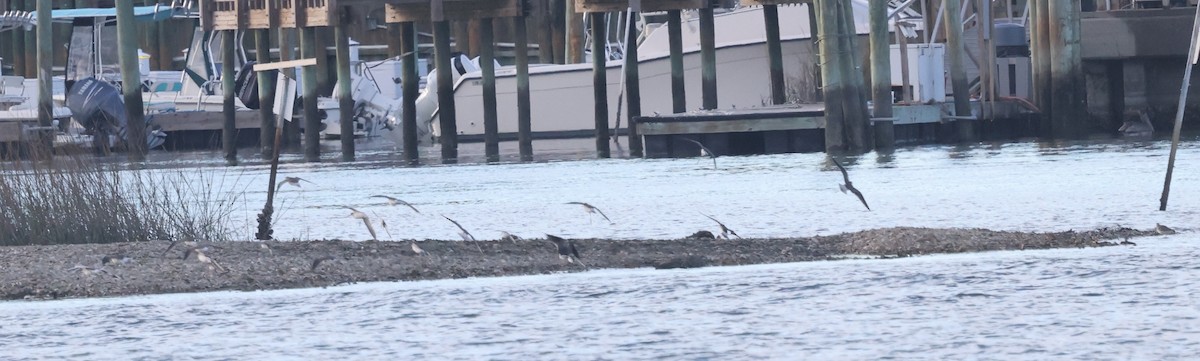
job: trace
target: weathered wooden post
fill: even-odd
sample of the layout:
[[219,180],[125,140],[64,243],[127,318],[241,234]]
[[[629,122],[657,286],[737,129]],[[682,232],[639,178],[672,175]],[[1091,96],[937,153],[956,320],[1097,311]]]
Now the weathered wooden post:
[[895,31],[896,37],[896,43],[899,45],[900,51],[899,50],[901,70],[902,99],[905,104],[910,104],[913,100],[913,96],[911,88],[910,71],[910,65],[908,53],[908,40],[901,30],[902,25],[897,24]]
[[1081,121],[1086,113],[1083,93],[1084,89],[1080,48],[1080,10],[1078,1],[1051,1],[1049,7],[1050,26],[1049,30],[1050,56],[1050,97],[1052,106],[1051,121],[1055,137],[1079,138],[1083,133]]
[[873,144],[869,135],[870,129],[870,115],[867,110],[867,85],[864,80],[863,72],[859,65],[863,58],[857,55],[857,47],[854,43],[857,39],[857,32],[856,23],[851,2],[838,2],[838,24],[840,35],[839,40],[842,51],[837,62],[839,66],[848,96],[848,101],[843,102],[843,118],[846,136],[849,150],[857,153],[869,151]]
[[53,147],[53,131],[49,130],[53,122],[53,92],[52,65],[54,57],[53,27],[51,23],[51,13],[53,6],[51,0],[37,0],[37,51],[38,72],[37,76],[38,82],[38,123],[40,128],[39,135],[39,143],[47,153],[42,155],[49,157]]
[[947,36],[946,51],[953,94],[956,124],[960,141],[966,142],[975,140],[973,125],[974,120],[971,120],[970,91],[966,76],[962,54],[964,50],[962,38],[962,22],[960,13],[961,5],[960,0],[945,0],[944,25]]
[[1035,103],[1041,111],[1040,124],[1041,134],[1047,136],[1052,136],[1054,132],[1051,120],[1051,115],[1053,111],[1053,105],[1051,101],[1051,72],[1049,30],[1050,26],[1049,11],[1049,0],[1031,0],[1032,4],[1030,13],[1033,39],[1031,41],[1033,88]]
[[891,69],[888,15],[888,3],[880,1],[869,2],[870,40],[870,52],[873,108],[872,121],[874,128],[876,148],[891,149],[894,145],[894,136],[891,87]]
[[686,104],[682,42],[682,35],[681,10],[668,10],[668,31],[671,73],[671,81],[673,113],[682,113],[687,111]]
[[824,89],[823,70],[824,64],[820,63],[822,58],[818,36],[820,29],[818,19],[818,15],[819,11],[816,7],[816,1],[811,1],[805,4],[809,20],[810,40],[810,50],[813,55],[813,60],[814,68],[812,72],[813,80],[812,89],[814,90],[815,100],[820,102],[824,102]]
[[[12,75],[24,76],[25,66],[25,58],[22,52],[26,50],[24,42],[26,32],[19,28],[10,31],[12,41],[11,50],[11,56],[8,60],[12,68]],[[23,0],[14,0],[10,6],[13,11],[26,11]]]
[[764,21],[766,33],[766,42],[768,53],[770,83],[772,100],[772,104],[778,105],[786,103],[786,95],[783,65],[779,23],[778,6],[774,4],[767,4],[763,6]]
[[644,156],[642,140],[634,120],[641,115],[640,80],[638,65],[638,59],[637,40],[639,36],[637,27],[636,16],[638,9],[630,9],[626,30],[626,46],[624,54],[625,80],[625,88],[628,123],[628,135],[631,157],[640,157]]
[[[276,122],[273,107],[275,95],[275,82],[276,70],[256,72],[259,100],[260,130],[260,148],[264,158],[270,158],[275,152],[276,142]],[[256,62],[262,64],[271,62],[270,49],[270,31],[266,29],[256,29],[255,34],[255,45],[257,57]]]
[[518,138],[520,158],[523,162],[533,161],[533,153],[531,131],[531,107],[529,77],[528,44],[526,14],[522,13],[514,18],[516,59],[515,59],[517,91],[518,125]]
[[222,133],[222,148],[227,165],[238,165],[236,144],[237,134],[236,123],[235,94],[236,96],[235,85],[236,70],[234,65],[236,48],[236,30],[226,30],[222,45],[222,69],[221,78],[223,101],[223,106],[222,110],[224,118]]
[[[20,32],[24,34],[24,51],[22,54],[24,58],[24,76],[27,78],[32,78],[37,76],[38,63],[36,58],[37,50],[36,30]],[[36,0],[24,0],[25,10],[31,11],[35,11],[37,6]],[[133,41],[136,50],[137,40]]]
[[483,18],[478,21],[479,27],[485,30],[478,32],[479,36],[480,66],[482,75],[484,123],[485,133],[485,154],[487,162],[496,162],[500,161],[499,148],[497,102],[494,55],[493,22],[492,18]]
[[817,40],[819,47],[823,99],[825,104],[825,114],[826,122],[824,131],[826,152],[840,152],[845,150],[847,145],[844,130],[844,103],[847,99],[847,93],[841,72],[835,64],[839,60],[838,56],[842,53],[839,35],[837,4],[832,0],[814,0],[819,28],[817,35]]
[[445,164],[452,164],[457,162],[457,130],[455,104],[453,92],[453,69],[451,64],[450,31],[449,22],[441,17],[440,11],[434,13],[434,34],[437,90],[438,94],[438,117],[441,134],[439,140],[441,144],[441,161]]
[[[355,102],[352,96],[351,71],[349,44],[349,36],[346,31],[345,21],[338,20],[333,24],[334,28],[337,84],[338,90],[337,98],[339,102],[340,137],[342,154],[342,161],[351,161],[355,160],[354,125],[354,114]],[[342,11],[340,7],[329,9],[335,12],[330,18],[335,20],[343,17],[335,14]]]
[[[296,45],[297,41],[297,29],[293,28],[281,27],[278,32],[279,39],[280,61],[289,61],[299,58]],[[295,147],[301,145],[301,138],[299,122],[293,118],[293,121],[285,121],[278,124],[282,127],[282,138],[281,146],[288,147]],[[281,69],[280,72],[287,75],[290,79],[301,80],[299,77],[303,72],[301,69],[299,73],[294,69]],[[290,117],[294,114],[287,114],[286,117]],[[286,115],[280,114],[281,118]],[[279,0],[282,1],[290,1],[288,0]]]
[[416,27],[414,22],[408,21],[400,24],[400,28],[403,59],[402,68],[402,124],[404,155],[406,162],[411,165],[419,164],[419,141],[417,131],[416,99],[419,95],[419,75],[417,70],[418,54],[418,47]]
[[706,110],[712,110],[718,107],[716,64],[715,47],[715,30],[714,11],[712,1],[705,3],[705,6],[699,9],[699,14],[702,80],[702,107]]
[[607,71],[606,66],[607,58],[605,50],[606,29],[603,25],[605,12],[593,12],[589,14],[591,18],[592,56],[594,103],[595,138],[598,158],[611,158],[609,142],[607,80]]
[[133,0],[116,0],[116,7],[119,54],[119,61],[122,74],[122,93],[127,116],[126,125],[126,139],[129,153],[128,157],[131,162],[144,162],[147,145],[146,126],[144,117],[140,75],[138,66],[137,43],[138,39],[133,10]]
[[[322,63],[318,58],[316,66],[303,67],[302,72],[304,135],[303,143],[306,162],[317,162],[321,161],[319,148],[320,132],[322,123],[317,106],[318,90],[318,73],[316,68],[320,67]],[[317,58],[321,53],[316,51],[315,45],[315,30],[310,27],[299,27],[301,54],[301,58]]]

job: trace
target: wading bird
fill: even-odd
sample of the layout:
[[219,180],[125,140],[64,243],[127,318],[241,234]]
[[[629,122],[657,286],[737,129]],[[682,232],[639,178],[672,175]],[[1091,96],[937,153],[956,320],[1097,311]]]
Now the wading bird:
[[579,205],[583,207],[587,213],[597,213],[601,215],[605,219],[611,223],[613,223],[601,210],[587,203],[581,202],[568,202],[565,204],[570,204]]
[[840,189],[844,194],[848,190],[854,194],[862,203],[866,207],[869,212],[870,208],[862,194],[859,190],[854,187],[848,176],[847,170],[834,158],[831,158],[837,167],[838,167],[844,178],[844,184],[839,184]]
[[559,257],[562,260],[566,260],[569,264],[578,261],[580,265],[587,267],[582,261],[578,251],[573,241],[564,239],[560,237],[548,234],[546,235],[548,240],[553,242],[556,246]]
[[[477,240],[460,224],[458,222],[443,215],[442,217],[454,224],[460,231],[459,234],[461,238],[465,241],[469,241],[473,242]],[[476,242],[477,249],[483,254],[482,248]]]
[[701,214],[718,224],[721,230],[721,234],[720,238],[729,239],[730,234],[731,235],[740,239],[742,238],[736,232],[732,230],[727,227],[723,223],[708,215],[701,212]]
[[696,140],[688,138],[681,138],[684,140],[694,143],[700,147],[703,151],[704,155],[706,155],[712,159],[714,167],[714,169],[717,169],[717,162],[716,164],[717,155],[713,152],[710,149],[700,142]]
[[381,198],[385,199],[390,206],[401,205],[407,206],[411,209],[416,213],[420,214],[421,212],[418,210],[411,204],[407,202],[400,199],[384,195],[374,195],[369,198]]
[[1176,231],[1168,226],[1156,223],[1155,232],[1160,235],[1169,235],[1176,234]]
[[370,234],[373,240],[377,240],[377,236],[375,231],[372,225],[369,217],[364,213],[354,208],[347,206],[341,206],[344,208],[352,211],[351,217],[362,220]]
[[276,191],[278,191],[282,186],[286,184],[288,185],[292,185],[296,187],[300,187],[301,186],[300,182],[304,182],[316,185],[312,182],[298,177],[285,177],[283,180],[277,183]]

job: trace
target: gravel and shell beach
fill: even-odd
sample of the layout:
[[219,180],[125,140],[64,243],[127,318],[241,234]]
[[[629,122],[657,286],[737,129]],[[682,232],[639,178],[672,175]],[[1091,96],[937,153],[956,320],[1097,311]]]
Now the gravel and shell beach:
[[[716,239],[702,232],[690,237],[671,240],[633,240],[573,239],[582,262],[569,263],[560,258],[554,244],[544,238],[477,242],[451,241],[240,241],[186,245],[161,241],[128,243],[0,247],[0,296],[4,299],[48,299],[235,290],[245,291],[328,286],[358,282],[401,281],[541,274],[611,268],[680,268],[828,260],[860,256],[885,258],[944,253],[1113,246],[1134,246],[1139,237],[1156,235],[1156,231],[1116,228],[1048,233],[997,231],[982,229],[946,229],[897,227],[815,237],[765,239]],[[425,253],[414,253],[413,242]],[[188,250],[199,247],[200,254]]]

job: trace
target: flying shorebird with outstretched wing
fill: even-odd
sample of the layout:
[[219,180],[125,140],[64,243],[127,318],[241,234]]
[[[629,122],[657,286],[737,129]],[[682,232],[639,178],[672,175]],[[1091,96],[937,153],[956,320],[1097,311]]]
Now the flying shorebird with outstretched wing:
[[717,220],[713,217],[703,213],[700,213],[718,224],[721,230],[721,237],[729,240],[729,236],[731,235],[740,239],[742,238],[736,232],[729,228],[721,222]]
[[[447,217],[447,216],[442,215],[442,217],[454,224],[460,230],[459,234],[461,238],[465,241],[469,241],[473,242],[477,240],[468,232],[463,226],[456,221]],[[475,244],[480,252],[483,253],[481,246],[477,242]]]
[[351,217],[362,220],[370,234],[373,240],[377,240],[377,236],[369,217],[364,213],[354,208],[347,206],[343,206],[341,207],[352,211]]
[[844,184],[839,184],[840,189],[844,194],[848,190],[854,194],[862,203],[869,212],[870,208],[861,192],[856,188],[853,185],[848,176],[847,170],[834,158],[830,158],[839,169],[842,174],[844,178]]
[[601,215],[605,219],[611,223],[613,223],[601,210],[596,207],[584,202],[568,202],[565,204],[570,204],[579,205],[584,207],[585,211],[589,213],[597,213]]
[[369,198],[383,198],[387,200],[388,205],[394,206],[397,205],[403,205],[408,207],[416,213],[420,214],[421,212],[411,204],[403,200],[389,196],[383,195],[373,195]]
[[566,260],[569,263],[573,263],[577,261],[582,266],[587,267],[581,260],[578,250],[575,246],[574,242],[554,235],[547,234],[547,239],[555,244],[560,259]]
[[714,169],[717,169],[717,165],[716,160],[718,155],[712,151],[702,143],[696,140],[688,138],[681,138],[684,140],[694,143],[700,147],[706,155],[712,159],[714,167]]
[[297,187],[301,186],[300,182],[304,182],[316,185],[312,182],[298,177],[285,177],[283,180],[277,183],[276,192],[285,184],[290,185]]

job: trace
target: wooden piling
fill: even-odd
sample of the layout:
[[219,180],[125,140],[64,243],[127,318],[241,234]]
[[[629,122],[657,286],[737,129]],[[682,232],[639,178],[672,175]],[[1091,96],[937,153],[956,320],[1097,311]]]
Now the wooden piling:
[[1030,0],[1034,4],[1031,8],[1031,21],[1033,38],[1031,42],[1033,84],[1032,88],[1034,92],[1035,104],[1041,112],[1040,127],[1042,136],[1053,136],[1053,128],[1050,119],[1053,109],[1050,96],[1051,92],[1051,80],[1050,76],[1051,70],[1049,34],[1050,23],[1048,6],[1050,1],[1046,0]]
[[893,97],[891,93],[891,68],[889,34],[889,27],[887,15],[888,7],[886,2],[877,1],[869,3],[870,39],[870,52],[873,108],[872,119],[876,148],[889,149],[893,148],[895,140],[892,107]]
[[682,44],[682,35],[681,10],[668,10],[668,31],[671,74],[671,81],[673,113],[682,113],[687,111],[686,106],[686,101]]
[[820,50],[820,67],[823,83],[822,90],[825,106],[826,123],[824,132],[826,152],[841,152],[846,150],[843,103],[847,100],[847,94],[841,73],[836,65],[839,59],[838,55],[842,53],[841,45],[838,40],[839,34],[837,5],[835,0],[814,0],[819,28],[817,39]]
[[[576,7],[575,2],[580,0],[566,0],[566,22],[565,29],[566,43],[565,50],[566,62],[570,64],[582,63],[584,47],[583,40],[583,15],[574,11]],[[603,24],[602,20],[599,24]]]
[[355,102],[352,96],[351,68],[349,46],[349,36],[346,30],[346,21],[339,21],[334,27],[337,85],[338,91],[336,95],[339,103],[340,136],[342,155],[342,160],[347,162],[355,160],[354,126]]
[[387,26],[387,40],[386,38],[387,51],[389,58],[401,58],[404,53],[402,49],[403,47],[403,36],[402,23],[389,23]]
[[[275,94],[275,79],[276,71],[261,71],[256,73],[259,99],[260,129],[260,148],[264,159],[270,159],[274,154],[276,131],[276,121],[273,109]],[[270,31],[266,29],[255,30],[255,47],[257,56],[256,61],[260,64],[271,63],[270,48]]]
[[498,117],[494,57],[494,41],[492,29],[494,21],[490,18],[479,19],[479,27],[486,30],[479,33],[480,66],[482,75],[484,121],[485,135],[485,155],[488,162],[496,162],[500,161],[499,150]]
[[[7,59],[12,69],[12,73],[8,75],[24,76],[25,66],[24,68],[25,57],[21,54],[25,49],[24,41],[25,35],[23,29],[18,28],[10,31],[11,37],[11,42],[10,57],[5,59]],[[22,0],[14,0],[10,6],[13,11],[24,11],[24,4]]]
[[903,34],[901,30],[901,26],[897,25],[895,30],[896,38],[896,43],[899,45],[900,51],[899,50],[901,70],[901,77],[902,101],[906,104],[910,104],[913,100],[913,95],[909,71],[910,67],[908,52],[908,39]]
[[[23,73],[26,78],[32,78],[37,76],[38,63],[36,58],[37,50],[36,30],[20,31],[24,36],[24,50],[22,54],[24,58],[24,68]],[[36,11],[36,0],[24,0],[25,9],[29,11]],[[136,48],[137,40],[133,40],[135,56],[136,56]],[[136,30],[132,33],[136,34]]]
[[[298,58],[297,49],[297,35],[298,29],[281,27],[278,32],[279,36],[280,61],[294,60]],[[285,116],[294,120],[281,122],[283,138],[281,144],[286,147],[295,147],[301,145],[301,138],[299,122],[293,116],[294,112]],[[298,75],[295,69],[282,69],[281,72],[287,75],[294,80],[300,80],[298,76],[302,74],[303,70]],[[302,89],[304,84],[296,84]],[[286,115],[280,114],[281,118]]]
[[777,5],[771,4],[763,5],[764,22],[766,33],[766,43],[768,51],[769,67],[769,73],[771,88],[772,104],[778,105],[786,103],[785,81],[784,77],[779,22],[778,9]]
[[699,15],[702,79],[702,108],[709,111],[718,107],[716,64],[715,47],[715,25],[713,9],[710,5],[709,7],[699,9]]
[[962,39],[962,22],[960,13],[961,5],[961,0],[945,0],[944,5],[946,9],[943,13],[945,30],[947,35],[946,54],[948,58],[949,70],[952,88],[956,121],[955,121],[960,141],[965,142],[975,140],[973,125],[974,121],[964,118],[971,116],[970,97],[970,91],[964,67],[963,57],[964,45]]
[[[320,162],[320,150],[319,145],[322,120],[319,115],[317,104],[318,92],[318,74],[317,69],[321,63],[315,66],[306,66],[302,68],[303,75],[302,79],[303,97],[304,138],[303,145],[306,162]],[[315,29],[310,27],[299,28],[301,58],[311,58],[318,57],[321,53],[316,51],[315,37],[316,39]]]
[[639,36],[638,32],[635,12],[630,12],[626,30],[626,46],[624,54],[625,90],[628,122],[627,120],[630,157],[640,157],[644,156],[642,140],[634,120],[637,116],[641,116],[640,81],[638,62],[637,40]]
[[531,106],[529,80],[528,44],[526,17],[523,15],[513,17],[515,34],[515,46],[516,56],[515,60],[516,74],[518,121],[518,136],[519,150],[521,161],[526,162],[533,160],[533,154],[531,130]]
[[820,32],[818,17],[819,10],[816,9],[816,2],[813,1],[806,4],[809,21],[810,39],[810,50],[813,56],[814,69],[812,71],[813,80],[812,89],[814,90],[815,100],[820,102],[824,102],[824,81],[822,76],[823,72],[823,65],[818,36]]
[[38,143],[47,151],[52,150],[54,133],[50,128],[53,121],[53,92],[52,65],[54,58],[54,51],[53,30],[51,13],[53,6],[51,0],[37,0],[37,30],[38,94],[38,124],[40,128]]
[[595,140],[598,158],[611,158],[609,142],[607,80],[607,74],[605,50],[606,28],[603,24],[605,13],[599,12],[590,13],[592,42],[591,43],[593,74],[594,104]]
[[1054,137],[1080,138],[1085,133],[1081,120],[1085,118],[1086,112],[1083,93],[1084,87],[1080,49],[1080,10],[1078,2],[1066,1],[1050,1],[1048,18],[1050,18],[1049,36],[1050,50],[1050,101],[1052,105],[1051,121]]
[[441,134],[439,140],[441,144],[441,161],[445,164],[452,164],[457,162],[457,129],[453,90],[453,74],[454,70],[451,65],[450,30],[449,21],[434,21],[435,60],[437,72],[436,76],[438,99],[438,116]]
[[857,47],[855,43],[857,36],[852,4],[849,2],[837,1],[839,45],[842,52],[838,54],[837,62],[844,86],[846,97],[843,103],[843,117],[844,131],[849,151],[856,153],[869,151],[873,145],[869,134],[870,128],[870,115],[866,109],[868,92],[864,79],[863,72],[859,65],[863,58],[857,55]]
[[318,94],[330,94],[333,85],[330,84],[331,76],[330,77],[332,67],[329,62],[328,44],[329,38],[328,27],[310,27],[306,29],[313,31],[314,56],[317,60],[317,64],[314,68],[316,74]]
[[404,155],[405,161],[412,166],[419,163],[418,145],[416,99],[419,95],[419,80],[420,76],[417,71],[418,53],[417,33],[415,23],[411,22],[399,23],[401,43],[401,54],[403,54],[402,73],[402,131]]
[[116,0],[119,61],[122,74],[122,90],[124,103],[126,110],[126,133],[129,161],[134,162],[144,161],[147,146],[146,125],[144,117],[140,75],[138,64],[136,26],[134,22],[133,0]]
[[237,165],[238,161],[237,156],[236,141],[237,137],[235,99],[236,92],[235,87],[236,70],[235,66],[236,38],[235,31],[229,29],[223,38],[222,47],[222,69],[221,78],[223,101],[223,113],[224,119],[222,131],[222,147],[227,165]]

